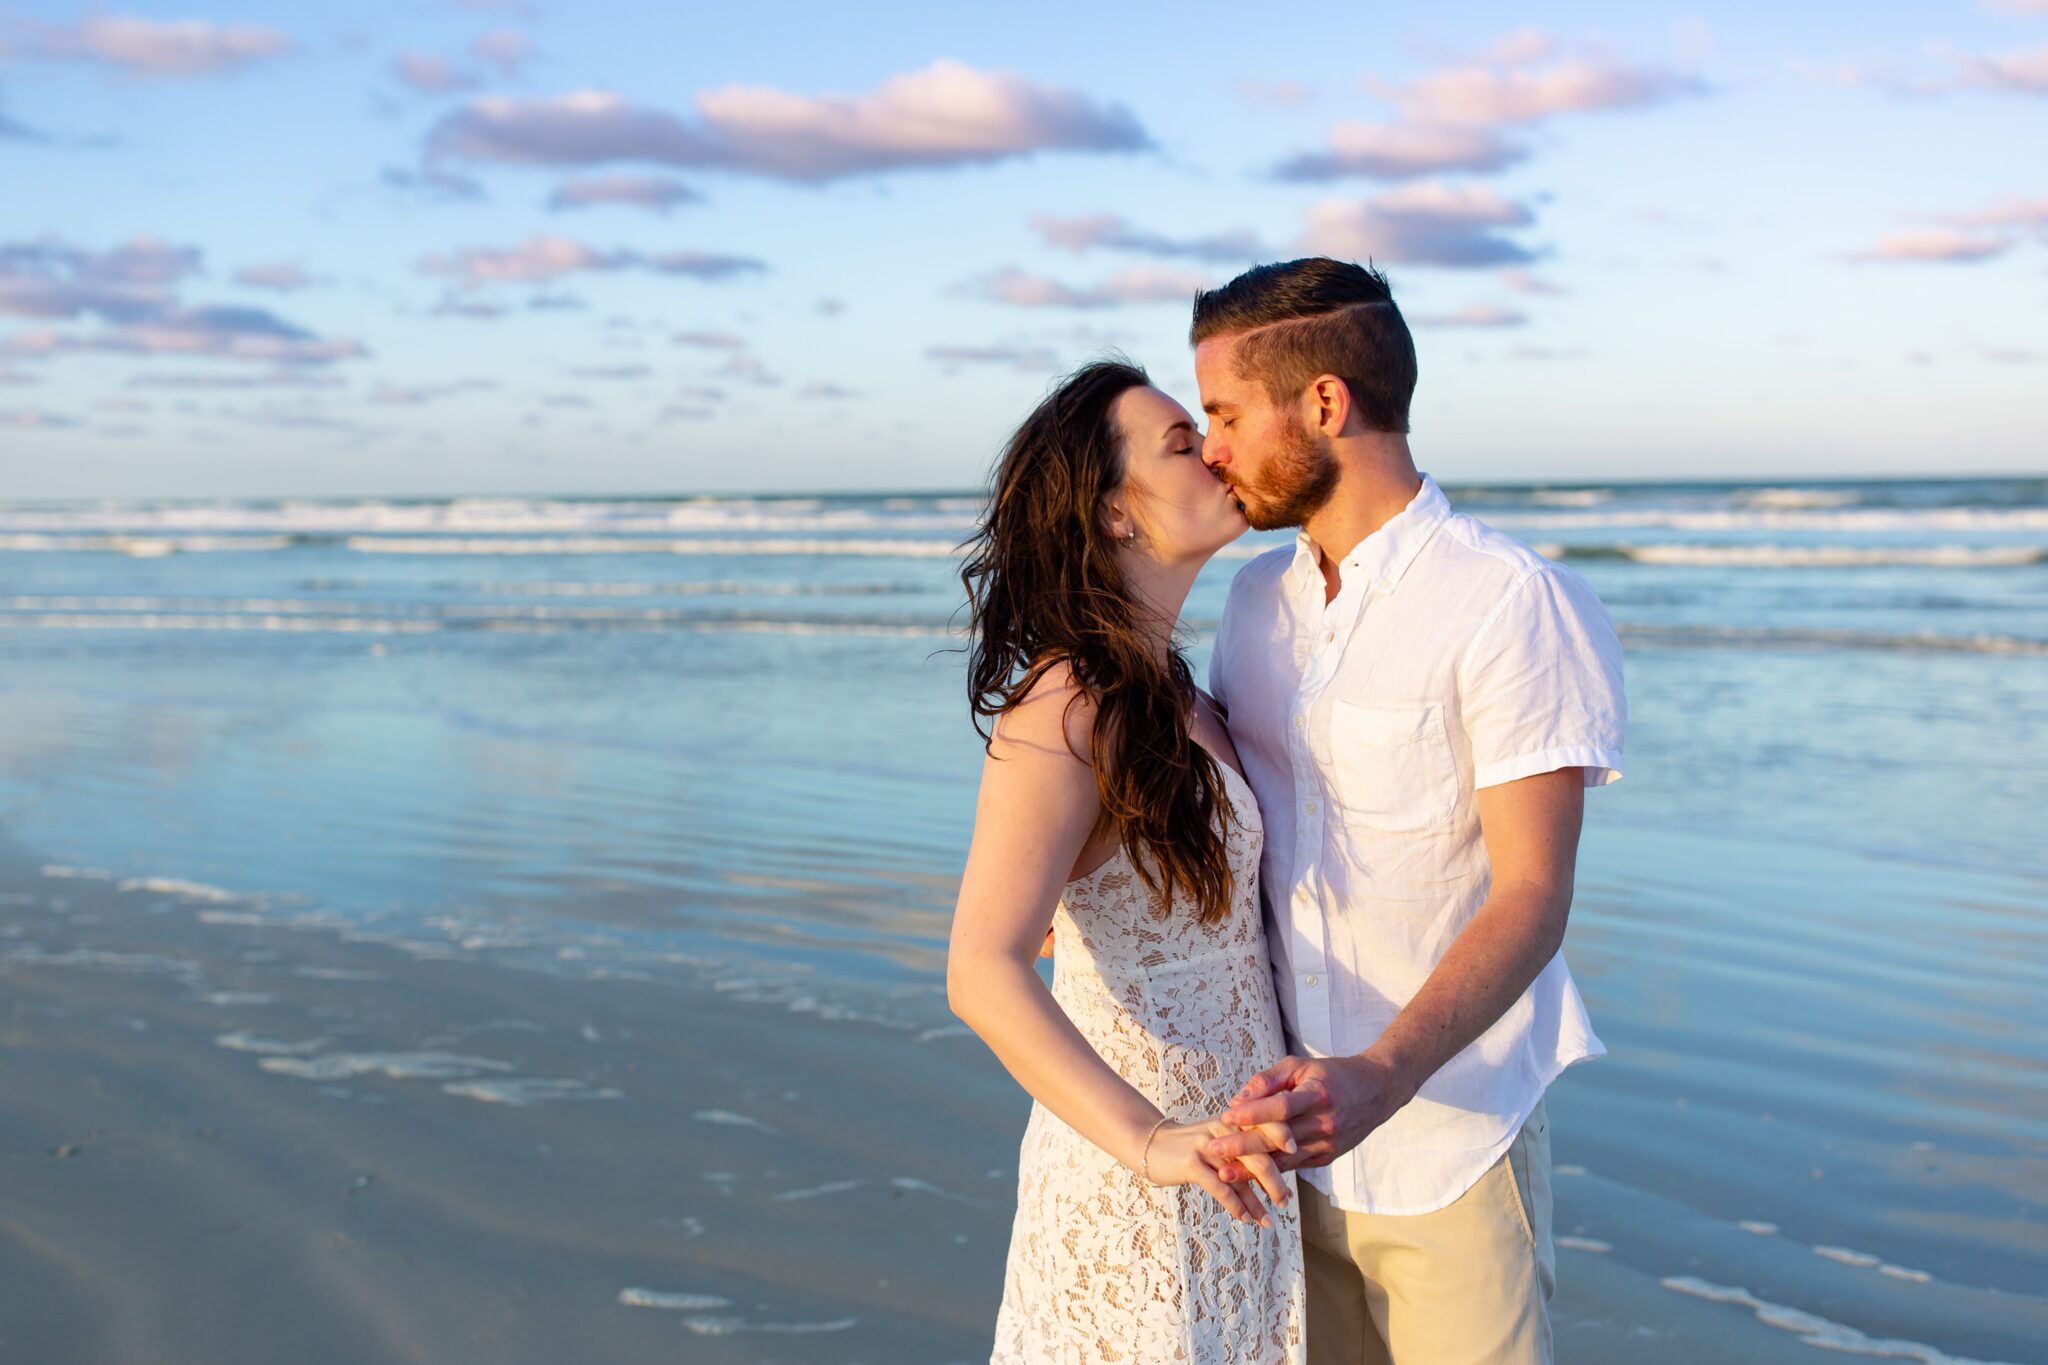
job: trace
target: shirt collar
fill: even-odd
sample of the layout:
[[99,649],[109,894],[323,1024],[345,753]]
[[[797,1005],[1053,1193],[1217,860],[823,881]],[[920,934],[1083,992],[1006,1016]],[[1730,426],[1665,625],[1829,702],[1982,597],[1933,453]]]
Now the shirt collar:
[[[1433,479],[1423,473],[1420,488],[1408,506],[1359,543],[1339,568],[1346,579],[1361,575],[1383,594],[1391,594],[1419,553],[1451,513],[1449,502]],[[1320,550],[1305,530],[1297,533],[1296,552],[1289,573],[1319,578]]]

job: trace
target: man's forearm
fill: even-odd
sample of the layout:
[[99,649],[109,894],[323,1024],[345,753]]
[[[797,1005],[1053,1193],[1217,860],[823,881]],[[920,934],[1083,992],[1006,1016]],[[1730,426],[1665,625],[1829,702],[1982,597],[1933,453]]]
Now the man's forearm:
[[1561,947],[1571,899],[1571,888],[1523,882],[1504,887],[1497,885],[1415,995],[1364,1054],[1386,1065],[1407,1099],[1439,1069],[1493,1025],[1526,990]]

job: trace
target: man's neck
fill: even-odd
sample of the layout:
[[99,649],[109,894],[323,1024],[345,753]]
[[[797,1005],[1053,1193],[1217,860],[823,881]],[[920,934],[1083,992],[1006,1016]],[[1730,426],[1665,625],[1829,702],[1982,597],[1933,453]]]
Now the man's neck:
[[1336,440],[1332,452],[1339,463],[1341,474],[1329,500],[1302,525],[1323,555],[1326,573],[1334,577],[1335,568],[1363,541],[1407,508],[1421,488],[1421,481],[1404,435],[1376,433]]

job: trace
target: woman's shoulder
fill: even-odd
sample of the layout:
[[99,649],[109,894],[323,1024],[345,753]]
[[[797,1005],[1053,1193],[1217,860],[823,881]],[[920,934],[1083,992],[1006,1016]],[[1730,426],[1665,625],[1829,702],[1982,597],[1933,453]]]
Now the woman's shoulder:
[[1041,663],[1013,705],[998,717],[993,728],[992,754],[1000,757],[1006,748],[1046,751],[1063,749],[1080,763],[1088,764],[1097,706],[1091,693],[1080,683],[1070,659],[1056,658]]

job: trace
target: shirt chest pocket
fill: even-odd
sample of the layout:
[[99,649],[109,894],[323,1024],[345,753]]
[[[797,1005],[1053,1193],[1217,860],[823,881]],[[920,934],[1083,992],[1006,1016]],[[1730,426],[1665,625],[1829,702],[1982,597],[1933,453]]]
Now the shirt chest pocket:
[[1369,706],[1338,699],[1333,702],[1329,733],[1332,775],[1336,794],[1347,816],[1366,826],[1389,832],[1420,831],[1444,822],[1453,812],[1457,791],[1456,771],[1441,708],[1435,705]]

